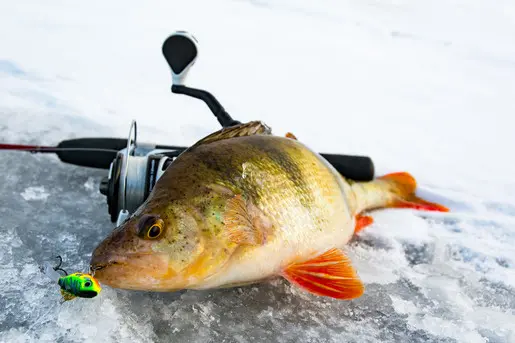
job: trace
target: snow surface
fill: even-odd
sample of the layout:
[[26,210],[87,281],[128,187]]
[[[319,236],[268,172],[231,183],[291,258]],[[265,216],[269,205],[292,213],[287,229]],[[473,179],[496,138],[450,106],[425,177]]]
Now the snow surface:
[[515,342],[515,167],[514,148],[515,78],[515,3],[511,0],[401,0],[379,1],[317,0],[124,1],[17,0],[0,2],[0,142],[55,144],[62,139],[83,136],[127,136],[131,118],[138,120],[140,140],[187,146],[219,126],[202,102],[170,93],[171,78],[161,51],[162,42],[173,30],[186,29],[199,39],[200,53],[187,84],[212,91],[235,118],[244,121],[263,119],[278,135],[290,131],[317,151],[369,155],[375,160],[378,174],[400,170],[410,171],[420,183],[420,194],[451,207],[452,214],[424,214],[401,210],[374,212],[375,223],[345,248],[367,286],[365,296],[346,303],[310,295],[280,280],[227,290],[162,294],[116,290],[105,287],[98,298],[74,300],[61,305],[58,289],[38,269],[56,254],[63,256],[65,270],[86,270],[93,247],[113,228],[97,185],[106,172],[63,164],[55,157],[1,151],[0,176],[0,341],[5,342],[460,342]]

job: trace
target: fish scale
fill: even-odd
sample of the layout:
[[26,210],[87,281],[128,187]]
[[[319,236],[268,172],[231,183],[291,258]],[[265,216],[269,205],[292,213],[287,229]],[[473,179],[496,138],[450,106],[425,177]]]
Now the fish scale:
[[[341,250],[354,234],[373,222],[372,217],[366,215],[366,211],[387,207],[402,207],[446,212],[446,207],[428,202],[415,196],[416,182],[408,173],[392,173],[367,183],[347,181],[324,158],[295,139],[272,135],[268,128],[259,122],[250,122],[216,132],[199,141],[175,159],[158,181],[147,199],[130,218],[101,242],[93,254],[91,263],[99,280],[113,287],[136,290],[159,291],[174,291],[182,289],[207,289],[248,284],[279,276],[314,294],[343,299],[355,298],[363,293],[364,287],[350,261]],[[157,237],[148,237],[148,232],[154,223],[161,223],[162,228]]]

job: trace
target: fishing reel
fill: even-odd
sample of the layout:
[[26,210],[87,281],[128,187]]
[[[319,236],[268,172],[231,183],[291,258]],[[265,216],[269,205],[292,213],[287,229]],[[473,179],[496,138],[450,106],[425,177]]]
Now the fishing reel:
[[[42,153],[56,153],[61,161],[81,166],[108,169],[108,175],[101,180],[99,187],[100,193],[106,196],[109,214],[112,221],[119,225],[145,201],[158,180],[178,156],[188,148],[184,147],[150,144],[137,142],[137,123],[133,120],[127,138],[81,138],[62,141],[56,147],[0,144],[0,150],[18,150]],[[176,31],[165,40],[162,47],[162,52],[170,68],[172,76],[172,93],[187,95],[204,101],[223,128],[241,124],[232,118],[212,94],[204,90],[192,88],[185,86],[185,79],[190,69],[196,61],[198,54],[197,40],[186,31]],[[371,181],[374,177],[374,165],[370,157],[320,153],[339,173],[347,178],[356,181]]]
[[137,125],[135,120],[131,125],[128,138],[126,142],[126,147],[118,152],[113,160],[110,164],[108,176],[103,178],[100,183],[99,188],[100,193],[106,196],[111,221],[115,222],[119,225],[144,202],[152,190],[155,184],[167,168],[179,154],[183,152],[186,148],[165,146],[157,146],[146,144],[139,145],[137,142]]

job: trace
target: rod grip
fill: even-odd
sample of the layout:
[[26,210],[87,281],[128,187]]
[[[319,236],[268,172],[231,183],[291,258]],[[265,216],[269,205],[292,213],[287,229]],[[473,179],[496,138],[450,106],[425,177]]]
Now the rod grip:
[[[77,139],[64,140],[58,144],[57,148],[64,149],[90,149],[82,151],[78,150],[62,151],[58,151],[57,154],[61,161],[76,165],[95,168],[108,169],[111,163],[116,157],[117,151],[125,148],[127,143],[126,139],[118,138],[81,138]],[[357,181],[369,181],[373,180],[375,171],[373,162],[371,158],[366,156],[357,156],[321,153],[322,156],[339,172],[345,177]],[[185,147],[168,146],[156,146],[156,148],[185,150]],[[103,149],[113,150],[111,151],[100,151]],[[99,149],[99,151],[91,150],[92,149]]]
[[334,166],[336,170],[346,178],[357,181],[370,181],[374,179],[375,168],[373,162],[371,158],[366,156],[354,156],[350,155],[330,154],[322,153],[321,156],[323,156],[330,164]]
[[61,161],[81,166],[105,169],[109,169],[111,162],[115,159],[117,151],[118,151],[126,147],[127,143],[127,139],[115,138],[80,138],[61,141],[57,146],[57,148],[64,149],[108,149],[114,151],[96,151],[92,150],[86,151],[75,150],[65,151],[58,151],[56,152]]

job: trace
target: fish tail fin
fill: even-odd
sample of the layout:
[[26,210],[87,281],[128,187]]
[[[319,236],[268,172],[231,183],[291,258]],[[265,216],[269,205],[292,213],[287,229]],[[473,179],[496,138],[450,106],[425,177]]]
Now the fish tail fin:
[[408,208],[426,211],[432,211],[449,212],[448,208],[440,204],[428,201],[419,197],[415,194],[417,187],[417,183],[414,177],[410,174],[406,172],[397,172],[381,176],[370,182],[353,184],[352,188],[356,196],[357,202],[357,214],[366,211],[381,208]]

